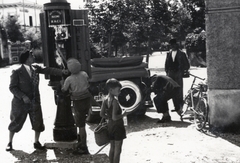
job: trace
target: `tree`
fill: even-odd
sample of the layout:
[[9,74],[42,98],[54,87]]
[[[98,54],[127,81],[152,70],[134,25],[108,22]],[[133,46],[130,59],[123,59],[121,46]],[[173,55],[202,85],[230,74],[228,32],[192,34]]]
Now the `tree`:
[[168,40],[173,36],[179,38],[177,39],[185,40],[185,37],[189,31],[188,27],[191,22],[191,18],[188,10],[185,9],[181,3],[176,3],[175,1],[157,0],[113,0],[109,1],[103,0],[101,2],[94,1],[86,6],[89,8],[90,28],[90,37],[93,44],[102,46],[100,49],[105,49],[104,46],[108,46],[108,56],[110,56],[112,46],[114,46],[115,52],[116,55],[119,47],[127,47],[129,54],[133,54],[150,53],[149,49],[153,46],[153,42],[160,45],[160,43],[166,42]]
[[90,34],[93,42],[107,42],[109,48],[108,52],[111,53],[111,47],[113,44],[115,51],[115,55],[119,48],[125,46],[127,44],[130,50],[134,47],[139,47],[135,49],[137,49],[148,40],[149,30],[149,26],[148,22],[149,18],[149,14],[146,11],[146,1],[142,0],[141,1],[137,0],[131,0],[133,1],[125,0],[122,1],[118,0],[114,0],[110,1],[103,1],[103,3],[93,3],[88,6],[90,10]]
[[30,27],[32,28],[28,28],[28,30],[24,31],[24,33],[23,34],[25,39],[31,41],[31,48],[37,49],[41,49],[40,48],[42,44],[41,35],[40,31],[37,30],[37,32],[35,27]]
[[191,26],[191,27],[193,30],[199,27],[205,30],[205,1],[203,0],[181,0],[182,3],[184,8],[186,8],[189,12],[191,16],[192,21]]
[[5,27],[7,31],[8,37],[8,39],[12,42],[21,41],[21,42],[25,40],[21,31],[21,29],[20,25],[18,21],[18,17],[17,15],[13,16],[10,16],[8,13],[7,19],[5,23]]
[[198,28],[193,31],[193,32],[188,34],[186,38],[185,45],[187,51],[188,57],[189,55],[190,62],[192,66],[206,66],[206,32],[202,28]]
[[196,29],[191,33],[189,33],[186,37],[185,46],[187,51],[192,52],[198,52],[200,51],[205,53],[206,51],[206,34],[205,30],[202,29],[202,28],[198,28]]
[[149,36],[150,34],[150,29],[153,22],[150,22],[150,13],[147,7],[147,2],[142,0],[141,1],[135,0],[131,1],[126,1],[127,12],[126,13],[126,32],[128,36],[129,40],[128,44],[129,44],[130,53],[135,54],[139,54],[146,52],[148,46],[148,42],[150,38]]
[[164,0],[152,0],[154,1],[149,1],[150,5],[150,15],[151,21],[149,22],[151,26],[150,28],[151,28],[150,36],[151,40],[156,40],[161,39],[161,41],[166,41],[167,38],[170,31],[169,29],[169,25],[171,20],[171,13],[169,9],[169,4]]
[[170,36],[176,38],[181,41],[184,41],[187,34],[192,31],[191,26],[191,16],[189,12],[186,8],[184,8],[182,4],[177,1],[176,1],[169,3],[169,10],[171,14],[171,20],[169,26],[170,30],[169,34],[172,35]]
[[103,1],[102,3],[94,2],[86,6],[90,9],[89,15],[90,19],[90,36],[94,44],[95,43],[100,42],[100,44],[104,44],[106,41],[108,44],[108,56],[112,55],[111,54],[111,50],[112,44],[115,48],[115,53],[117,53],[117,51],[118,47],[123,46],[126,42],[127,38],[124,34],[125,26],[125,22],[123,21],[127,20],[124,18],[126,9],[125,7],[126,7],[124,3],[125,1],[114,0],[112,1]]

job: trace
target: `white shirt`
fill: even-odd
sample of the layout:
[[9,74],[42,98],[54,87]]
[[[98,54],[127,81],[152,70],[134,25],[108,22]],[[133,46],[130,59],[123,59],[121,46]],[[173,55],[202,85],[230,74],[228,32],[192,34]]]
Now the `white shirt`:
[[177,51],[172,51],[172,58],[174,62],[175,60],[175,56],[176,58]]
[[23,64],[29,75],[31,78],[31,73],[30,66],[29,66],[25,64]]

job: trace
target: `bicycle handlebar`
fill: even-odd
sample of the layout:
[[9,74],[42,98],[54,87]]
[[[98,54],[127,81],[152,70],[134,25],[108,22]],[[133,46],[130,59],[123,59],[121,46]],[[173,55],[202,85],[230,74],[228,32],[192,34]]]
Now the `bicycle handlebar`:
[[197,78],[201,80],[205,80],[205,78],[201,78],[197,76],[190,73],[189,75],[195,77],[193,78]]

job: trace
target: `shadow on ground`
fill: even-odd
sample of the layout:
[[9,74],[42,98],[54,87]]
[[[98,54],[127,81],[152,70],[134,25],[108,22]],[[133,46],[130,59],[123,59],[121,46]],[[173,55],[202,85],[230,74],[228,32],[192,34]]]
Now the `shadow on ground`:
[[190,122],[178,121],[173,121],[166,123],[158,123],[156,122],[160,119],[158,118],[152,118],[146,115],[142,116],[129,116],[128,119],[128,133],[141,131],[147,129],[157,128],[162,127],[168,127],[185,128],[187,127],[192,124]]
[[206,135],[213,136],[217,138],[221,138],[239,147],[240,147],[240,133],[238,132],[224,132],[212,129],[206,129],[202,132],[206,133]]
[[239,147],[240,147],[240,134],[238,133],[239,134],[229,133],[221,133],[217,134],[217,136],[235,145]]
[[35,162],[42,163],[54,162],[63,163],[107,163],[109,162],[108,156],[106,154],[90,155],[73,155],[73,150],[71,149],[46,149],[45,151],[41,151],[35,150],[35,151],[31,153],[27,153],[21,150],[15,150],[11,151],[11,154],[19,160],[14,163],[31,163]]
[[199,131],[205,134],[205,135],[210,136],[216,138],[220,138],[225,140],[239,147],[240,147],[240,132],[238,130],[234,129],[231,131],[227,131],[223,129],[219,128],[214,128],[209,126],[208,123],[207,123],[206,127],[203,129]]
[[[162,123],[164,124],[159,123],[155,123],[160,119],[158,118],[153,118],[146,115],[136,116],[138,115],[129,115],[128,118],[128,122],[127,131],[128,133],[142,131],[148,129],[163,127],[172,127],[181,128],[185,128],[192,124],[191,122],[183,121],[172,121],[168,123]],[[96,128],[97,124],[89,124],[89,129],[93,131]]]

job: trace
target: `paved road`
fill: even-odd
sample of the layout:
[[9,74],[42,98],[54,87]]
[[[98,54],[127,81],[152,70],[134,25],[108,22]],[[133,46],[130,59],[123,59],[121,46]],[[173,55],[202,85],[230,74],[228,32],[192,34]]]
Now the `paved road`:
[[[129,118],[129,124],[127,128],[127,139],[124,141],[121,161],[123,163],[190,163],[194,162],[219,163],[240,162],[240,151],[239,144],[236,140],[240,140],[238,135],[236,135],[230,139],[223,136],[213,137],[200,132],[196,131],[194,127],[190,121],[181,122],[176,113],[171,113],[173,121],[168,124],[160,125],[155,123],[162,115],[157,114],[154,107],[149,109],[145,116],[141,118]],[[0,81],[0,88],[1,92],[0,99],[0,121],[1,123],[0,128],[1,132],[0,151],[1,160],[5,163],[18,161],[23,162],[27,162],[25,157],[30,157],[34,153],[33,144],[34,137],[28,118],[22,130],[17,134],[15,136],[13,144],[15,149],[20,152],[17,154],[10,153],[5,151],[5,148],[8,141],[8,132],[7,128],[9,121],[10,107],[12,96],[8,89],[10,78],[11,70],[16,68],[19,65],[15,65],[0,69],[1,80]],[[52,134],[53,125],[56,112],[56,107],[54,103],[52,89],[48,86],[48,82],[41,76],[40,88],[44,120],[47,129],[42,134],[40,140],[42,143],[51,142],[53,141]],[[166,53],[154,53],[150,56],[149,65],[152,74],[164,74],[163,67]],[[90,153],[94,153],[99,148],[94,142],[93,131],[94,125],[88,125],[87,128]],[[58,155],[52,150],[48,150],[43,157],[44,157],[45,162],[61,162],[59,157],[66,157],[68,156]],[[199,68],[191,67],[191,73],[206,78],[206,68]],[[186,92],[193,78],[184,79],[184,92]],[[34,162],[41,161],[37,158],[42,154],[35,154],[33,159],[29,162]],[[108,154],[109,147],[106,147],[100,154]],[[169,104],[172,108],[172,103],[170,100]],[[81,157],[75,160],[79,161]]]

